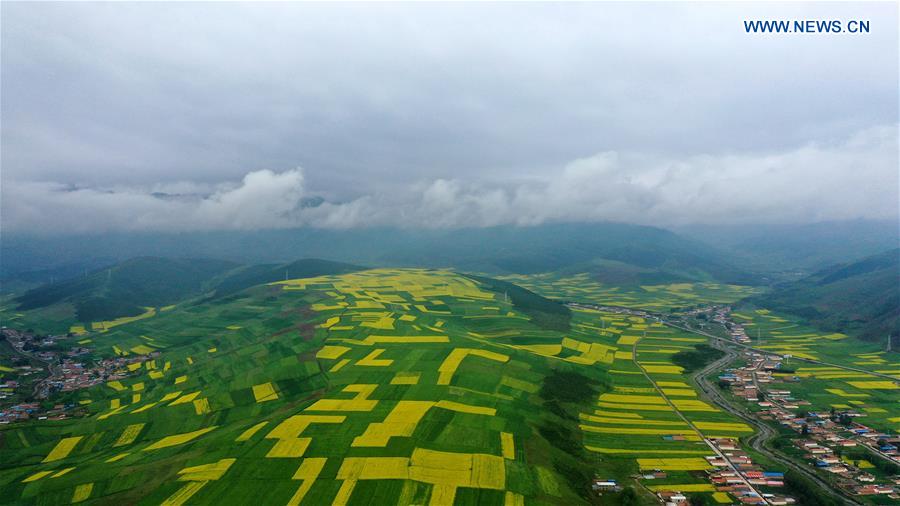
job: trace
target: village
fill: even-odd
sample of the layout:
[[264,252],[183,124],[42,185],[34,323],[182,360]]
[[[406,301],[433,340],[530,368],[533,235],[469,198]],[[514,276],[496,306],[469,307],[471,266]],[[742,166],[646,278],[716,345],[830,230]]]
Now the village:
[[[14,361],[16,365],[12,368],[15,379],[0,378],[0,425],[31,420],[59,420],[83,414],[76,403],[66,403],[47,406],[42,402],[57,392],[68,392],[87,388],[110,381],[124,378],[146,361],[155,357],[159,353],[95,360],[87,360],[93,349],[81,345],[70,347],[60,346],[60,342],[73,337],[68,335],[52,336],[40,336],[2,327],[0,334],[19,355]],[[27,383],[33,386],[31,391],[21,392]],[[33,361],[45,363],[45,368],[32,365]]]
[[[865,468],[875,467],[869,460],[883,459],[888,465],[884,468],[896,471],[900,456],[897,449],[900,437],[880,432],[859,421],[865,414],[856,410],[832,409],[824,413],[805,409],[810,403],[794,396],[790,390],[770,387],[775,380],[772,373],[782,370],[782,357],[747,350],[741,353],[747,364],[742,367],[727,370],[719,376],[720,385],[728,387],[733,395],[759,407],[755,414],[761,420],[774,422],[800,435],[792,443],[809,465],[831,477],[837,486],[852,495],[885,495],[893,499],[900,499],[900,475],[880,480]],[[853,460],[843,455],[847,448],[863,448],[871,458]],[[738,325],[731,329],[736,340],[747,339],[745,331]],[[799,381],[797,377],[788,376],[779,382]]]

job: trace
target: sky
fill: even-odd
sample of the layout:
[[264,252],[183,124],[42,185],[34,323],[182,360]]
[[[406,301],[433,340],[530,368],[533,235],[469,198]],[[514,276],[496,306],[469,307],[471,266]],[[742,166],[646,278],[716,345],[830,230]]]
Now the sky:
[[[3,3],[0,38],[2,230],[54,234],[122,230],[191,230],[382,226],[459,227],[590,221],[612,221],[665,226],[692,224],[791,223],[898,217],[898,3],[723,4],[703,3],[402,3],[398,4],[274,3]],[[868,34],[747,34],[744,20],[870,20]]]

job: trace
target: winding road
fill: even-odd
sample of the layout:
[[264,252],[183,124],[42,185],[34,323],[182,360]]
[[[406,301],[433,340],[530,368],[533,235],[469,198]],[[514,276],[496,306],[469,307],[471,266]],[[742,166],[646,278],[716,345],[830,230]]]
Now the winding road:
[[752,417],[731,405],[721,394],[715,386],[710,384],[706,376],[712,372],[723,368],[729,363],[738,357],[734,349],[726,346],[717,340],[713,340],[713,347],[725,352],[725,356],[711,363],[692,375],[692,380],[696,382],[705,396],[719,407],[749,424],[756,429],[755,433],[745,440],[753,449],[773,460],[803,475],[820,486],[824,492],[845,504],[859,505],[862,504],[838,492],[830,485],[818,476],[794,462],[771,451],[766,447],[766,443],[778,434],[771,426]]
[[[860,506],[862,504],[852,498],[844,495],[814,473],[786,458],[777,454],[766,447],[766,443],[777,435],[777,431],[767,424],[758,420],[730,404],[721,394],[715,386],[710,384],[706,376],[714,371],[722,369],[738,357],[737,348],[742,348],[770,355],[779,355],[770,351],[757,349],[734,341],[699,330],[671,323],[663,315],[645,311],[640,311],[657,319],[662,323],[668,326],[710,338],[713,347],[725,352],[725,356],[711,363],[691,375],[692,382],[696,383],[706,398],[727,412],[743,420],[756,429],[755,433],[745,440],[753,449],[771,459],[804,476],[821,487],[823,492],[844,504]],[[821,361],[795,358],[805,361],[878,376],[897,381],[899,379],[892,376]],[[577,302],[576,305],[599,308],[596,304]],[[636,343],[633,354],[636,362]],[[619,308],[627,311],[630,308]]]

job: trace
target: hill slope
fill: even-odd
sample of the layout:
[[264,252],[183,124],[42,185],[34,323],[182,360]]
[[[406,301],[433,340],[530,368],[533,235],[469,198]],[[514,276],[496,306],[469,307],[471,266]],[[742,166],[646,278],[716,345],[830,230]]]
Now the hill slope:
[[280,280],[286,277],[301,278],[330,274],[340,274],[360,270],[357,266],[315,259],[305,259],[285,264],[270,264],[243,266],[227,261],[211,259],[177,259],[140,257],[61,282],[44,285],[28,291],[16,299],[17,310],[26,311],[72,305],[76,321],[87,323],[140,315],[149,307],[167,306],[209,293],[209,298],[219,298],[230,295],[252,286]]
[[[547,504],[586,504],[591,469],[580,443],[574,409],[566,420],[541,410],[542,397],[535,394],[559,362],[515,348],[510,332],[559,343],[568,335],[539,329],[508,303],[473,280],[444,271],[382,270],[253,287],[242,298],[179,308],[92,336],[98,355],[128,360],[151,349],[160,356],[136,358],[136,369],[122,367],[126,377],[89,389],[61,394],[64,402],[81,406],[91,417],[0,428],[0,494],[19,504],[61,504],[80,493],[99,504],[181,504],[244,504],[264,496],[266,503],[341,504],[452,504],[503,504],[508,494]],[[592,401],[607,375],[601,368],[564,361],[584,374],[569,374],[585,394],[556,401],[559,406]],[[565,439],[546,440],[534,431],[546,425],[569,431]],[[498,335],[488,344],[470,333]],[[60,479],[44,477],[71,467]]]
[[[0,495],[22,505],[63,504],[87,499],[92,504],[249,504],[264,499],[265,504],[484,504],[598,504],[589,482],[597,475],[620,481],[627,490],[603,495],[610,504],[657,504],[656,498],[633,481],[639,470],[668,465],[671,482],[696,489],[710,503],[713,489],[705,476],[707,449],[681,416],[723,438],[745,435],[753,429],[699,399],[661,344],[686,349],[704,340],[635,316],[568,309],[512,285],[488,279],[481,281],[445,270],[379,269],[334,276],[288,280],[250,288],[235,297],[177,308],[91,335],[92,358],[115,359],[117,370],[94,387],[60,393],[52,400],[82,412],[83,417],[0,425]],[[569,319],[566,331],[546,328],[534,310]],[[684,385],[672,391],[683,413],[663,409],[662,385]],[[672,433],[696,437],[666,439]]]
[[24,311],[41,308],[60,303],[70,303],[74,305],[77,319],[83,322],[114,319],[123,316],[134,316],[143,313],[146,306],[163,306],[175,303],[186,297],[199,292],[215,277],[238,266],[234,263],[220,260],[196,259],[167,259],[147,257],[140,257],[103,269],[95,271],[85,276],[42,286],[28,291],[17,299],[18,309]]
[[826,330],[855,334],[867,340],[884,340],[889,332],[900,336],[900,248],[850,263],[839,264],[821,270],[799,281],[780,286],[770,293],[751,299],[753,303],[769,309],[795,314]]

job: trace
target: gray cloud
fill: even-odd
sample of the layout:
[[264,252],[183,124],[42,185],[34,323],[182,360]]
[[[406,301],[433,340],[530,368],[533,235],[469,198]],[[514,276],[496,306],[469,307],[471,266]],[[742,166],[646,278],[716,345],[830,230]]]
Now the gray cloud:
[[[896,185],[887,180],[898,164],[883,152],[866,167],[875,180],[852,176],[860,170],[851,139],[898,122],[897,4],[649,4],[571,3],[565,4],[85,3],[5,3],[2,18],[2,146],[4,229],[165,228],[246,228],[300,224],[351,226],[381,223],[443,225],[535,222],[572,219],[615,219],[632,222],[745,220],[748,216],[777,221],[896,214]],[[743,19],[870,19],[873,33],[865,35],[747,35],[742,28]],[[295,209],[298,197],[322,194],[330,203],[316,208]],[[839,183],[845,199],[814,199],[814,192],[829,194]],[[267,173],[258,169],[299,167],[303,172]],[[712,217],[704,204],[733,210]],[[855,196],[874,191],[863,210]],[[153,197],[152,192],[181,194],[178,199]],[[741,183],[728,189],[726,177]]]
[[208,186],[187,182],[152,187],[74,188],[52,183],[14,182],[10,190],[17,198],[4,200],[3,214],[9,230],[42,230],[60,233],[99,230],[157,230],[246,229],[300,227],[346,228],[370,226],[445,227],[540,224],[545,222],[614,220],[659,225],[695,223],[790,223],[861,218],[890,219],[898,216],[897,125],[868,129],[833,144],[809,144],[769,155],[697,155],[673,159],[638,153],[603,152],[565,164],[553,177],[506,184],[490,184],[452,179],[421,180],[386,192],[368,194],[345,202],[306,203],[315,195],[306,188],[302,169],[250,172],[239,183],[227,182]]

